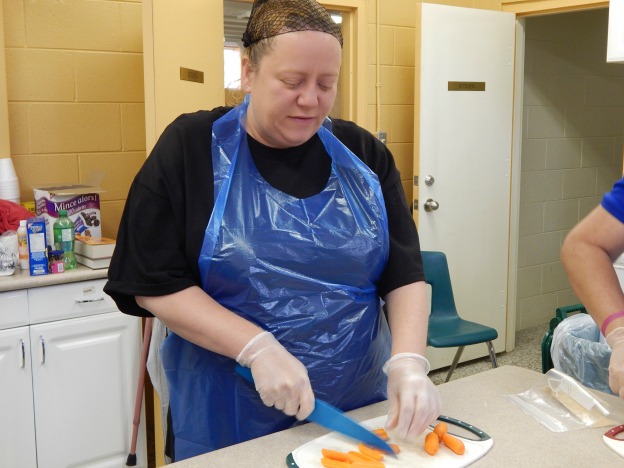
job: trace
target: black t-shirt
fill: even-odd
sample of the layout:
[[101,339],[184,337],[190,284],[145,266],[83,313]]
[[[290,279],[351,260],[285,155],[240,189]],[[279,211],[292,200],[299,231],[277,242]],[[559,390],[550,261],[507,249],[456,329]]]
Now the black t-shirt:
[[[136,305],[135,296],[157,296],[171,294],[201,283],[198,262],[206,228],[214,206],[212,159],[211,155],[212,123],[231,109],[222,107],[213,110],[181,115],[165,129],[144,165],[136,176],[130,189],[118,232],[117,243],[108,272],[108,280],[104,289],[114,300],[123,313],[148,317],[152,314]],[[351,122],[335,119],[333,123],[333,134],[369,167],[379,178],[388,216],[390,248],[388,262],[377,285],[380,297],[401,286],[424,280],[418,235],[404,196],[399,174],[390,151],[370,133]],[[331,171],[331,159],[316,134],[307,142],[297,147],[285,149],[269,148],[248,137],[252,157],[261,175],[275,188],[298,198],[305,198],[320,192],[324,188]]]

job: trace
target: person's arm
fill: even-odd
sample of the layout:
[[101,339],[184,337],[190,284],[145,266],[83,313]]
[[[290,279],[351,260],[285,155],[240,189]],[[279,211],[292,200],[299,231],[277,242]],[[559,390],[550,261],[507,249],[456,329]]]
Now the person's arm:
[[[599,327],[609,315],[624,310],[624,296],[612,263],[624,250],[624,224],[607,212],[602,206],[598,206],[585,218],[576,225],[567,236],[562,247],[561,258],[572,287]],[[615,328],[624,326],[624,316],[611,321],[607,327],[605,335]]]
[[172,294],[160,296],[137,296],[136,301],[138,305],[158,318],[176,334],[197,345],[214,352],[237,360],[240,364],[251,369],[257,390],[265,405],[273,406],[289,415],[293,415],[302,421],[314,410],[314,396],[305,366],[285,349],[270,333],[223,307],[196,285]]
[[425,357],[429,311],[427,287],[423,280],[394,289],[385,296],[386,309],[392,337],[391,357],[383,368],[388,376],[388,388],[389,412],[385,426],[390,430],[394,430],[402,439],[413,439],[423,432],[438,417],[441,404],[438,390],[428,377],[429,363]]
[[590,214],[574,227],[565,240],[562,247],[561,258],[573,288],[586,308],[605,336],[612,351],[609,367],[609,386],[614,393],[624,398],[624,312],[624,295],[613,266],[613,262],[624,250],[624,224],[599,205]]

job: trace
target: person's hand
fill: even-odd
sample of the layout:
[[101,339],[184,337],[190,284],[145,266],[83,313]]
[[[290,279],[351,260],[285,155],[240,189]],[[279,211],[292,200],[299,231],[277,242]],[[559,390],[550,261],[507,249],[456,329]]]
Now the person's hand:
[[610,332],[606,337],[607,342],[611,348],[612,352],[609,365],[609,385],[611,390],[622,398],[624,398],[624,327],[618,327]]
[[250,340],[237,357],[236,361],[243,366],[250,368],[253,376],[256,388],[265,406],[273,406],[290,416],[295,416],[299,420],[305,420],[314,409],[315,401],[307,371],[304,365],[281,345],[270,332],[264,331]]
[[388,377],[388,387],[389,413],[385,425],[386,429],[391,430],[400,438],[407,439],[412,439],[421,434],[439,415],[441,404],[439,393],[432,381],[428,377],[429,363],[425,357],[414,353],[401,353],[394,356],[387,361],[383,369]]

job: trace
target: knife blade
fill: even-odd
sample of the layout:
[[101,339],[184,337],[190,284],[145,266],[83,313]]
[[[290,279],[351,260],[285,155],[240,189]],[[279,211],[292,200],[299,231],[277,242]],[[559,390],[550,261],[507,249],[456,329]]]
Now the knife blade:
[[[383,440],[372,432],[349,417],[341,410],[322,400],[316,398],[314,411],[307,418],[308,421],[314,422],[326,428],[337,432],[377,448],[391,456],[397,458],[391,447]],[[248,381],[253,383],[253,377],[250,369],[237,365],[236,372]]]

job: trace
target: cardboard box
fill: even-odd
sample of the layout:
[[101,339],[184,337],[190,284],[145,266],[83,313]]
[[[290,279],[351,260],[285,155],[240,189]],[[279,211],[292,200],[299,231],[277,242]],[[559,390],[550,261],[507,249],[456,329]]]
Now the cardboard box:
[[27,232],[29,255],[29,267],[31,276],[47,275],[49,273],[47,251],[47,244],[46,223],[44,219],[40,217],[36,218],[29,218],[27,221]]
[[49,245],[53,245],[53,225],[58,217],[58,212],[63,209],[67,210],[68,216],[74,223],[75,233],[85,236],[101,237],[100,193],[105,191],[98,186],[77,184],[73,185],[54,186],[34,188],[34,192],[36,215],[45,219],[47,224],[47,240]]

